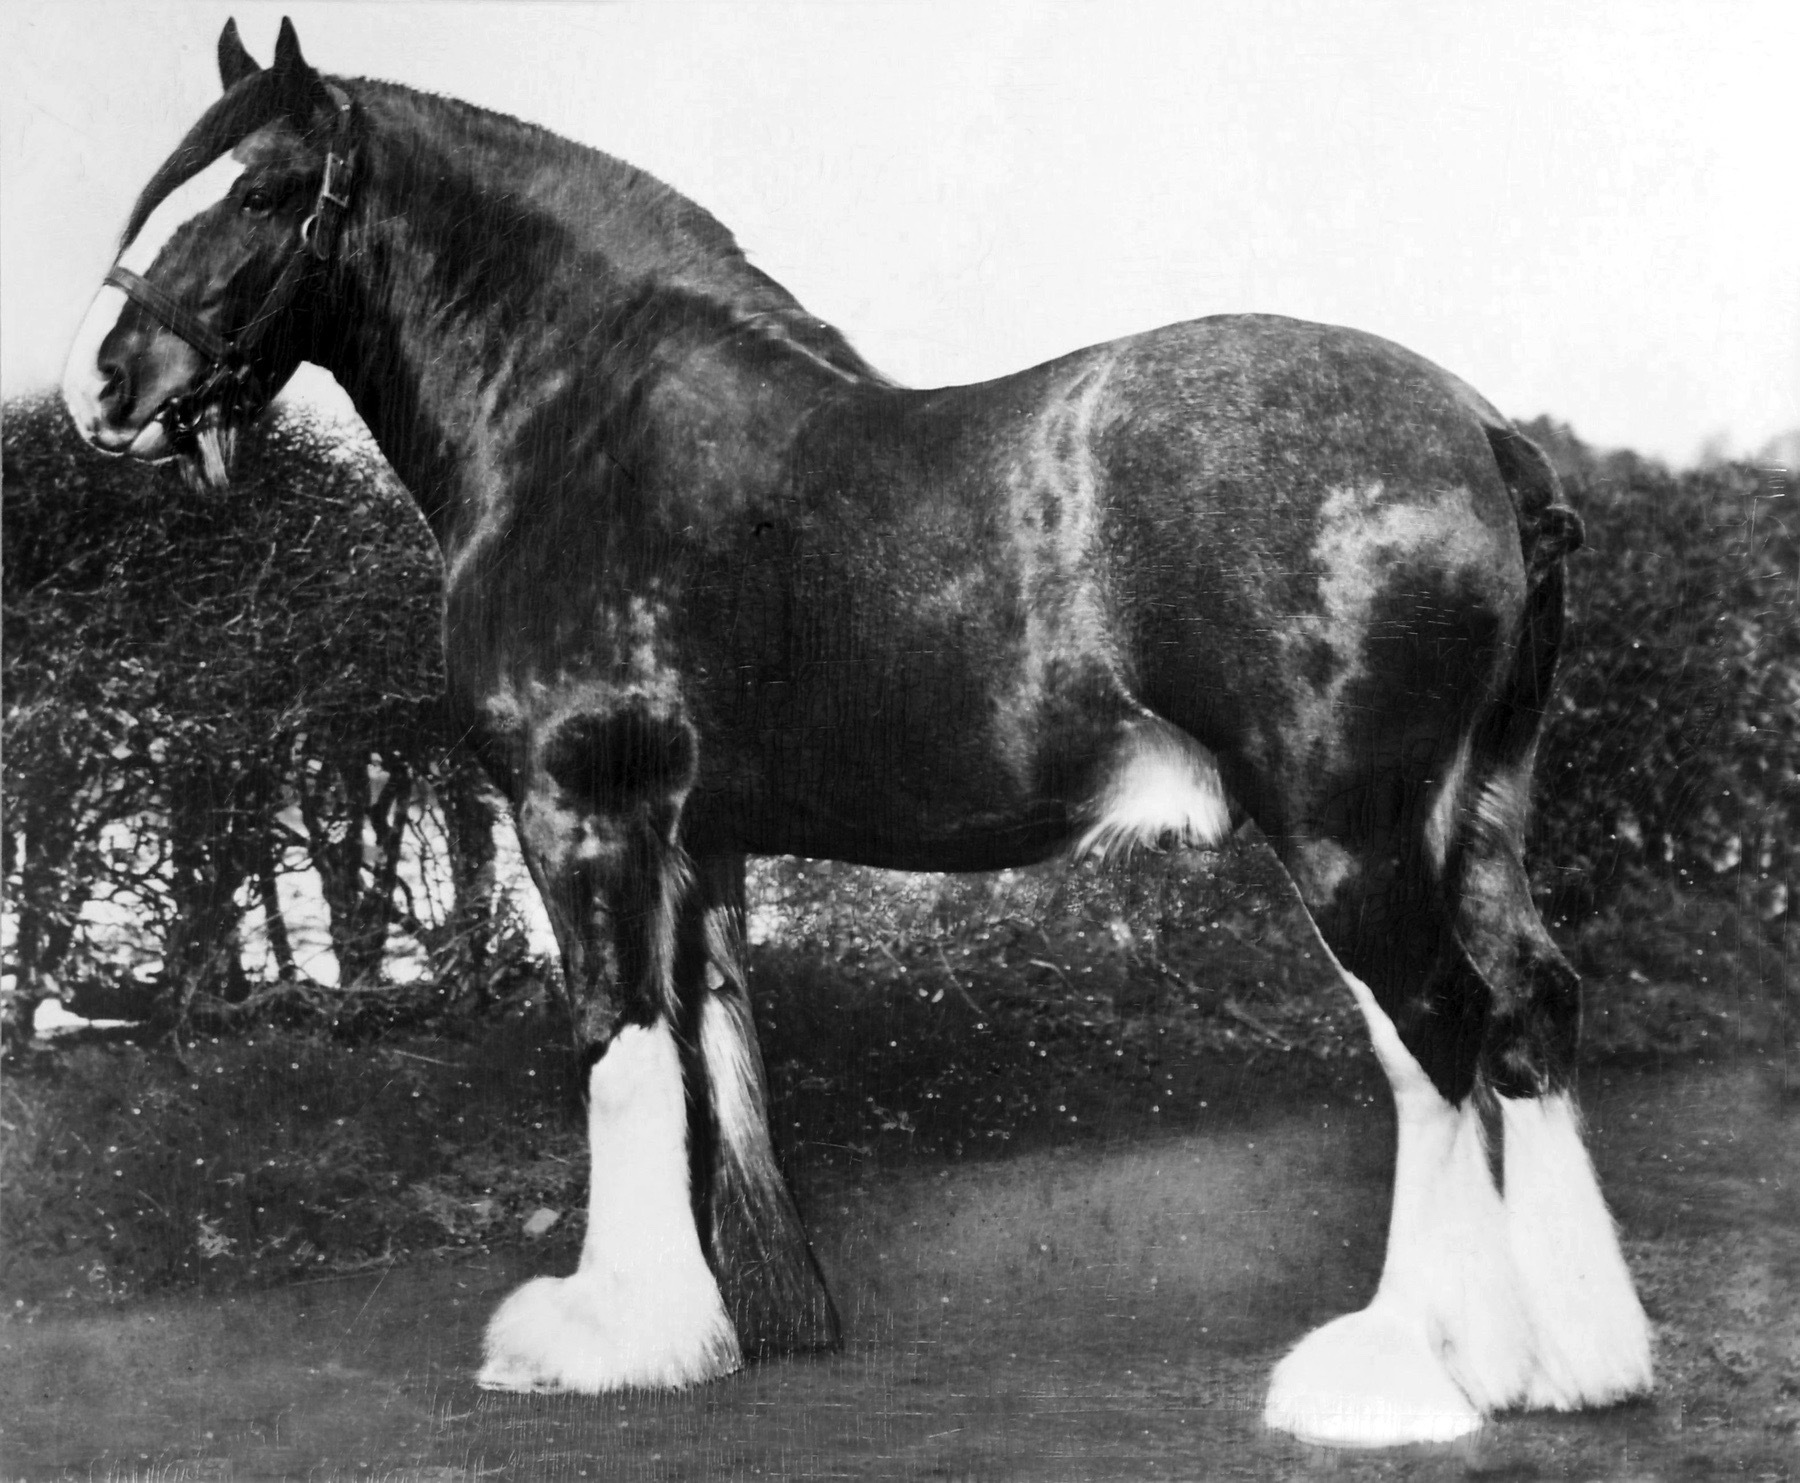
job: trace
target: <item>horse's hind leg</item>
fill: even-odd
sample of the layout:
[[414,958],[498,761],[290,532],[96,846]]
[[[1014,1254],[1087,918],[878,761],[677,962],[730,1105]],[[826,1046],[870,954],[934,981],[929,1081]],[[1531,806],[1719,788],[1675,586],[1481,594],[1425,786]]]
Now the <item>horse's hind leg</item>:
[[1453,1439],[1478,1429],[1486,1413],[1515,1403],[1526,1394],[1532,1355],[1528,1315],[1519,1298],[1500,1195],[1490,1175],[1483,1129],[1474,1096],[1447,1097],[1366,983],[1338,962],[1339,971],[1361,1010],[1396,1104],[1398,1142],[1387,1250],[1377,1293],[1365,1309],[1334,1320],[1310,1334],[1285,1357],[1273,1374],[1265,1409],[1265,1422],[1309,1441],[1339,1446],[1386,1446]]
[[678,926],[692,882],[675,838],[680,805],[692,772],[692,736],[681,723],[630,712],[564,720],[543,740],[519,808],[520,841],[558,935],[577,1048],[586,1062],[590,1172],[587,1229],[577,1271],[567,1278],[536,1278],[509,1296],[488,1324],[480,1383],[492,1389],[596,1392],[631,1387],[672,1388],[725,1375],[742,1363],[736,1336],[702,1247],[693,1209],[687,1096],[673,982]]
[[675,968],[694,1065],[689,1084],[693,1100],[695,1204],[705,1248],[746,1359],[838,1347],[840,1325],[774,1153],[768,1123],[767,1088],[748,992],[745,959],[744,863],[742,856],[716,856],[696,862],[696,888],[683,919]]
[[1579,983],[1535,914],[1521,852],[1528,771],[1519,766],[1496,773],[1473,801],[1459,871],[1458,942],[1486,983],[1493,1003],[1481,1052],[1482,1079],[1498,1094],[1503,1144],[1504,1203],[1508,1243],[1532,1339],[1533,1362],[1524,1397],[1526,1405],[1566,1410],[1606,1404],[1649,1391],[1653,1383],[1650,1335],[1582,1137],[1572,1082],[1579,1020]]
[[[1369,1307],[1317,1329],[1283,1360],[1272,1380],[1265,1420],[1307,1439],[1350,1446],[1448,1439],[1476,1429],[1487,1413],[1518,1404],[1566,1409],[1610,1402],[1650,1388],[1649,1335],[1580,1137],[1571,1094],[1579,983],[1548,937],[1531,902],[1520,847],[1529,758],[1471,781],[1466,760],[1452,766],[1439,791],[1438,826],[1413,832],[1425,847],[1394,854],[1374,850],[1346,867],[1336,847],[1289,839],[1286,850],[1325,939],[1361,1009],[1396,1100],[1399,1142],[1388,1250],[1377,1294]],[[1490,1176],[1478,1104],[1496,1094],[1502,1113],[1504,1196]],[[1335,887],[1324,893],[1308,859],[1334,856]],[[1351,967],[1382,980],[1378,994]]]

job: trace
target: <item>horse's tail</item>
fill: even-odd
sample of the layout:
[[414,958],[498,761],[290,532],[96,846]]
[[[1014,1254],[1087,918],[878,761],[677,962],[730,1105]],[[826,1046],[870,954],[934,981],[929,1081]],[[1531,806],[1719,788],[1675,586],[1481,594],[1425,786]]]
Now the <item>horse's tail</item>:
[[1509,769],[1529,762],[1548,706],[1566,626],[1566,578],[1564,558],[1584,543],[1581,518],[1563,502],[1561,482],[1545,454],[1535,443],[1508,425],[1488,425],[1485,429],[1498,468],[1513,500],[1528,585],[1512,664],[1474,737],[1474,755],[1494,769]]
[[1582,543],[1580,518],[1561,501],[1560,482],[1541,449],[1509,427],[1488,424],[1487,435],[1517,514],[1527,587],[1509,662],[1467,739],[1466,764],[1454,770],[1445,795],[1447,850],[1444,873],[1460,956],[1476,976],[1488,1005],[1480,1061],[1489,1086],[1507,1096],[1534,1096],[1566,1084],[1572,1070],[1580,1017],[1579,980],[1550,937],[1534,905],[1524,857],[1537,743],[1547,712],[1566,625],[1565,556]]

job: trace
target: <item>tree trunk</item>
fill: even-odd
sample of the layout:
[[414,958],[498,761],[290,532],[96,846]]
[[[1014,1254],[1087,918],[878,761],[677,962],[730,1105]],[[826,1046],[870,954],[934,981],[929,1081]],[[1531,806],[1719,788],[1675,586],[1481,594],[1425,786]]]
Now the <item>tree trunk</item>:
[[477,1012],[487,1006],[489,994],[488,973],[493,938],[497,859],[493,835],[495,814],[478,764],[459,753],[451,758],[436,791],[444,819],[453,894],[450,919],[446,925],[446,950],[440,961],[439,975],[452,981],[451,996],[458,1008]]
[[402,759],[386,758],[387,775],[373,799],[369,754],[356,752],[325,759],[301,778],[300,803],[328,912],[332,943],[338,962],[341,989],[379,982],[383,974],[388,926],[396,917],[394,901],[411,788],[410,768]]
[[[73,832],[50,825],[50,810],[13,809],[13,818],[26,814],[25,831],[8,828],[3,844],[8,877],[12,877],[15,858],[18,886],[11,899],[17,926],[11,954],[15,985],[0,1021],[0,1042],[10,1048],[26,1044],[32,1037],[37,1006],[47,997],[60,997],[61,987],[55,976],[73,938],[73,915],[69,909],[68,868],[74,852]],[[75,812],[72,799],[64,816]]]
[[246,877],[244,826],[232,790],[214,768],[201,762],[171,769],[169,789],[169,887],[175,912],[164,942],[163,988],[154,1017],[177,1035],[186,1026],[194,996],[203,993],[238,1002],[248,995],[248,983],[241,961],[241,920],[236,894]]

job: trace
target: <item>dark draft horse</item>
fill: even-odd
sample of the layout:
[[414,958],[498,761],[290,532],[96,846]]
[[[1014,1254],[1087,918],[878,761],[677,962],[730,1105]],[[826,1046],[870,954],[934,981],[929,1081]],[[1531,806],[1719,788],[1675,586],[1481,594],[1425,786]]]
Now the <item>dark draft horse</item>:
[[514,1292],[488,1326],[481,1383],[509,1390],[675,1387],[727,1374],[747,1359],[836,1346],[840,1327],[773,1152],[744,967],[744,856],[774,852],[924,871],[984,870],[1159,841],[1214,842],[1248,815],[1277,850],[1365,1018],[1398,1105],[1398,1156],[1387,1258],[1375,1300],[1306,1336],[1273,1372],[1266,1421],[1312,1441],[1383,1444],[1460,1436],[1500,1408],[1604,1405],[1651,1387],[1650,1336],[1583,1144],[1571,1090],[1580,987],[1533,909],[1522,854],[1533,754],[1563,626],[1563,556],[1581,537],[1543,455],[1462,382],[1397,346],[1353,331],[1265,316],[1216,317],[1125,338],[981,386],[900,389],[752,265],[711,216],[640,170],[512,119],[387,83],[320,76],[284,20],[271,67],[259,68],[228,23],[218,46],[224,92],[143,190],[70,358],[64,394],[85,439],[106,452],[182,460],[192,477],[227,485],[234,434],[305,359],[343,384],[442,545],[448,680],[462,726],[514,808],[523,851],[557,932],[575,1041],[587,1071],[592,1192],[578,1271]]

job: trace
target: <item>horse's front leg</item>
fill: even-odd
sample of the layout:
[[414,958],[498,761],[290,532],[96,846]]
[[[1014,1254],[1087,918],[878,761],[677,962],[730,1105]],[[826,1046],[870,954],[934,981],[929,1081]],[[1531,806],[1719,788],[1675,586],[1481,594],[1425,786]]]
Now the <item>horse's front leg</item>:
[[694,1047],[695,1132],[701,1156],[694,1160],[702,1237],[746,1358],[837,1348],[840,1340],[839,1322],[770,1142],[765,1074],[757,1041],[746,977],[744,863],[742,856],[713,856],[696,862],[696,886],[681,917],[675,968],[689,1044]]
[[677,721],[668,735],[618,737],[619,721],[568,723],[540,749],[544,763],[521,799],[518,815],[522,846],[558,935],[577,1048],[586,1064],[590,1174],[586,1235],[577,1271],[569,1278],[537,1278],[509,1296],[488,1325],[480,1382],[493,1389],[598,1392],[631,1387],[670,1388],[716,1378],[740,1367],[741,1351],[696,1226],[690,1170],[689,1107],[678,1028],[681,1007],[675,977],[680,922],[693,881],[675,840],[680,803],[691,773],[691,734]]

